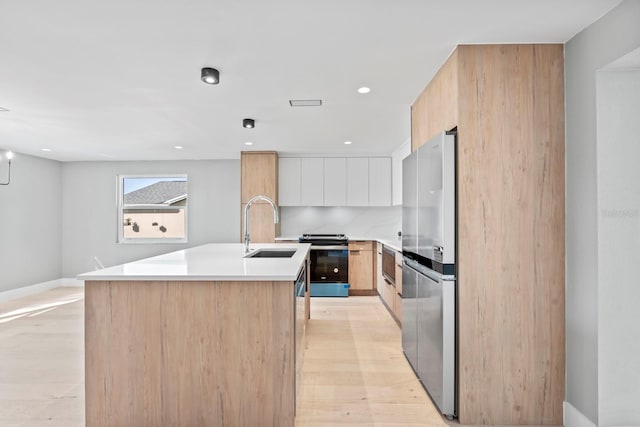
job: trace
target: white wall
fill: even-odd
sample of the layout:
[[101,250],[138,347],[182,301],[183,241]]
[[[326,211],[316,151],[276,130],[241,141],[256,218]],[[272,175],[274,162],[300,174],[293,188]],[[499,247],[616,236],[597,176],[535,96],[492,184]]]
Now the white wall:
[[[0,292],[58,279],[61,275],[61,166],[59,162],[26,155],[15,152],[11,170],[11,183],[7,186],[0,186]],[[4,158],[0,164],[0,181],[5,182],[7,178],[7,162]],[[4,150],[0,150],[0,155],[4,156]]]
[[[240,242],[240,160],[204,160],[200,161],[107,162],[74,162],[64,163],[62,169],[63,206],[62,231],[62,272],[65,277],[74,277],[78,274],[95,269],[94,257],[98,257],[104,267],[211,242]],[[116,174],[188,174],[188,244],[116,244]]]
[[640,258],[640,118],[640,69],[632,71],[604,71],[597,74],[597,148],[598,170],[598,415],[598,426],[625,426],[640,425],[640,317],[639,313],[640,293],[640,279],[638,273],[638,264]]
[[568,403],[594,423],[598,423],[598,364],[597,360],[598,342],[597,328],[598,316],[598,257],[597,248],[598,230],[596,123],[596,71],[613,60],[633,50],[640,45],[640,1],[626,0],[612,11],[570,40],[565,46],[566,160],[566,367],[567,383],[566,398]]
[[281,212],[281,236],[288,237],[297,237],[305,233],[343,233],[350,237],[364,237],[397,240],[397,233],[401,231],[402,221],[401,207],[282,207]]

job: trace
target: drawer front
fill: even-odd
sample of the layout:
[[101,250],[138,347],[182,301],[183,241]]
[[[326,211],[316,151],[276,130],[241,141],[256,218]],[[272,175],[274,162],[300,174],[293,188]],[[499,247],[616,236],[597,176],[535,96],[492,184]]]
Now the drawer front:
[[349,250],[352,251],[356,250],[357,251],[372,251],[373,249],[373,241],[349,241]]

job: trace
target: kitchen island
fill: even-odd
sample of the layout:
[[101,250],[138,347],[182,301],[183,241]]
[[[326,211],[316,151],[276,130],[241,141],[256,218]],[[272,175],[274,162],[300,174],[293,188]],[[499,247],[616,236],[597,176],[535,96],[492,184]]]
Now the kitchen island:
[[308,316],[308,291],[306,269],[309,244],[258,244],[251,247],[266,249],[287,247],[296,250],[292,257],[247,258],[242,244],[209,244],[100,270],[79,276],[85,283],[85,360],[86,426],[294,426],[296,383],[300,376],[305,323]]

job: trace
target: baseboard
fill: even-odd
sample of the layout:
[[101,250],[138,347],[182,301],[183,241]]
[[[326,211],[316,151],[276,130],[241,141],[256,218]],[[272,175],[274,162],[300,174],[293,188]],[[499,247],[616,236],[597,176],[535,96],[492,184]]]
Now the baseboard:
[[595,424],[579,411],[568,402],[564,400],[563,405],[563,419],[565,427],[597,427]]
[[374,296],[378,295],[377,291],[373,289],[369,290],[365,289],[353,289],[349,288],[349,296]]
[[59,287],[80,287],[84,286],[84,282],[74,278],[62,278],[27,286],[0,292],[0,302],[8,301],[42,292]]
[[84,281],[76,278],[62,278],[61,281],[61,287],[84,287]]

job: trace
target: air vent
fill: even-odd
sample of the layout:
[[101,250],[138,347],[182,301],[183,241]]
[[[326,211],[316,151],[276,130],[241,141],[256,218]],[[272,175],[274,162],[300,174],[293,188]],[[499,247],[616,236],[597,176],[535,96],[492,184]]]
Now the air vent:
[[322,100],[317,99],[319,100],[290,100],[289,102],[292,107],[302,107],[317,106],[321,106],[322,104]]

